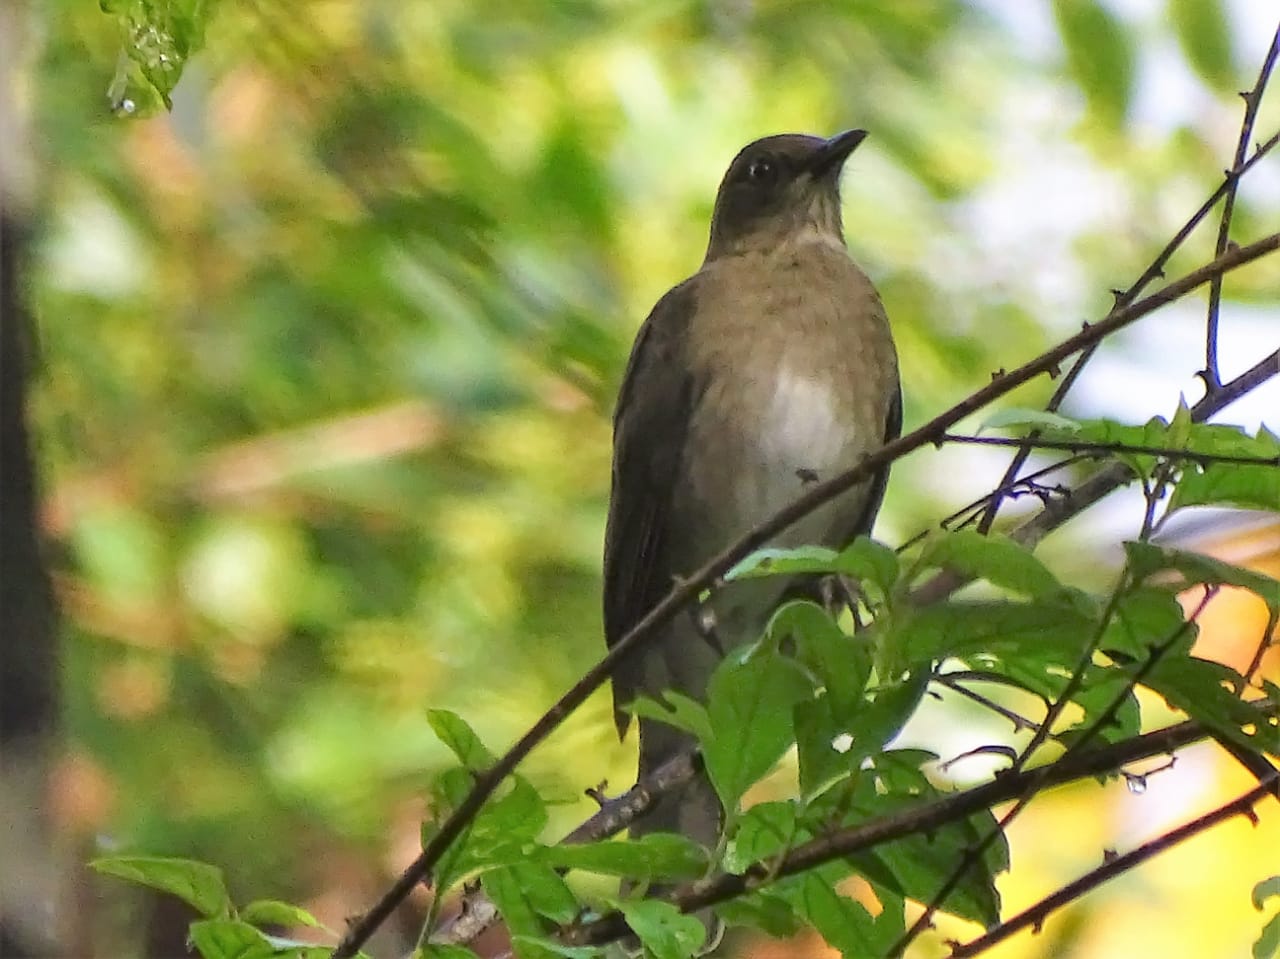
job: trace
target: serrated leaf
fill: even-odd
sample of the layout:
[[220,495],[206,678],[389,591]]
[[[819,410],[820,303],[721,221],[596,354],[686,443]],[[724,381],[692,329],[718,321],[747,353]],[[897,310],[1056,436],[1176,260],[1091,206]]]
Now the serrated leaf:
[[1212,88],[1223,93],[1234,93],[1237,82],[1237,73],[1226,12],[1220,0],[1169,0],[1168,7],[1169,17],[1185,57],[1195,72]]
[[705,940],[706,929],[696,917],[681,914],[672,904],[656,900],[636,900],[617,903],[628,924],[653,959],[687,959],[698,954]]
[[123,879],[173,895],[185,901],[203,916],[210,918],[228,915],[231,905],[221,870],[207,863],[177,858],[136,856],[122,856],[96,859],[89,866],[101,874]]
[[1111,129],[1118,129],[1125,119],[1132,94],[1135,58],[1132,41],[1124,24],[1096,0],[1053,0],[1053,10],[1067,57],[1069,70],[1084,94],[1092,111]]
[[427,714],[428,723],[441,741],[457,758],[463,767],[473,772],[482,772],[494,764],[496,758],[484,745],[467,722],[454,712],[443,709],[428,709]]
[[787,658],[766,651],[758,655],[730,655],[719,665],[709,681],[707,713],[712,735],[703,742],[703,759],[708,775],[726,808],[733,812],[746,790],[769,771],[793,742],[792,711],[796,703],[813,695],[812,686],[797,665]]

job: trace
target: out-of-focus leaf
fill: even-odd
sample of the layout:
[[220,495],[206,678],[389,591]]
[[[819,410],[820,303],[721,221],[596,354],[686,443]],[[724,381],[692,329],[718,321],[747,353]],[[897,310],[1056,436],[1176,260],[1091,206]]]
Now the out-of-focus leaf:
[[1250,591],[1260,598],[1273,611],[1280,612],[1280,581],[1265,574],[1231,564],[1202,554],[1162,547],[1142,542],[1126,542],[1124,546],[1130,568],[1136,578],[1143,580],[1165,571],[1177,572],[1184,578],[1177,588],[1181,590],[1197,584],[1234,586]]
[[741,872],[755,862],[776,855],[798,841],[798,825],[795,805],[789,801],[758,803],[747,810],[739,820],[724,860],[724,868],[731,872]]
[[1226,11],[1221,0],[1168,0],[1168,10],[1170,19],[1185,57],[1197,74],[1211,87],[1221,93],[1235,92],[1239,83]]
[[705,873],[707,866],[707,854],[701,847],[684,837],[672,834],[654,833],[625,842],[617,841],[542,847],[532,854],[541,862],[558,868],[577,869],[601,874],[630,877],[640,881],[693,879]]
[[317,919],[305,909],[278,900],[257,900],[239,909],[238,914],[240,919],[256,926],[273,925],[286,927],[299,926],[314,928],[323,928]]
[[1134,59],[1133,42],[1125,25],[1097,0],[1053,0],[1053,10],[1065,50],[1070,71],[1083,92],[1090,107],[1109,129],[1118,129],[1124,121],[1132,94]]
[[483,744],[468,723],[454,712],[441,709],[430,709],[427,715],[428,722],[439,738],[454,754],[466,769],[479,773],[490,767],[494,761],[494,756]]

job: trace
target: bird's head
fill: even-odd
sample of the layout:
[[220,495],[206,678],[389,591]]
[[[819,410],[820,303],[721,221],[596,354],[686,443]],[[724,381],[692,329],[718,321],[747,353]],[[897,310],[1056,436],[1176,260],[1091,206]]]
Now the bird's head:
[[801,134],[783,134],[760,139],[743,148],[734,159],[720,185],[714,209],[707,260],[748,251],[771,249],[803,233],[816,231],[843,244],[839,179],[844,162],[867,135],[866,130],[850,130],[827,139]]

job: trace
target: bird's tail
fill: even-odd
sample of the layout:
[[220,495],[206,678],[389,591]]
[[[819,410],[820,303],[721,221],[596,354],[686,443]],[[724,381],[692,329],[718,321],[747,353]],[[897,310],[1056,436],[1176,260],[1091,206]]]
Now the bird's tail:
[[[716,850],[724,820],[724,811],[712,785],[705,772],[700,769],[690,782],[660,797],[656,805],[630,828],[632,838],[658,832],[672,832],[680,834],[704,847],[710,852]],[[640,747],[639,776],[641,781],[679,753],[693,749],[697,742],[688,734],[654,720],[641,719],[640,724]],[[709,908],[695,913],[708,932],[704,952],[710,952],[718,943],[724,927]],[[649,892],[660,894],[670,887],[654,885]]]

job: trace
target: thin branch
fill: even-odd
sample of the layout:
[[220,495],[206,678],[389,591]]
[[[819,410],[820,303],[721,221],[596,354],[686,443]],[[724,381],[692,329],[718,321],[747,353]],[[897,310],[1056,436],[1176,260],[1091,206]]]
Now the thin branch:
[[804,495],[744,535],[678,585],[611,648],[608,653],[551,707],[489,770],[477,775],[472,789],[413,861],[369,911],[352,921],[331,959],[350,959],[418,884],[429,876],[437,863],[505,778],[598,687],[611,675],[618,662],[636,651],[699,595],[749,554],[805,516],[908,453],[932,443],[961,420],[1036,377],[1055,369],[1067,358],[1207,283],[1213,276],[1240,267],[1280,249],[1280,232],[1234,249],[1136,303],[1112,310],[1105,319],[1084,329],[1017,369],[998,377],[945,412],[866,457],[855,468],[814,486]]
[[1273,771],[1268,782],[1260,784],[1236,799],[1125,854],[1109,860],[1092,871],[1068,884],[1021,913],[970,942],[953,947],[948,959],[965,959],[978,955],[1026,928],[1038,929],[1049,915],[1115,877],[1123,874],[1182,842],[1238,815],[1244,815],[1255,821],[1252,806],[1274,791],[1277,774]]
[[[1278,25],[1254,86],[1250,91],[1241,94],[1246,104],[1235,153],[1233,167],[1238,169],[1246,159],[1256,117],[1263,94],[1280,53],[1280,25]],[[1205,367],[1202,374],[1207,392],[1211,392],[1220,385],[1218,358],[1218,332],[1223,278],[1218,277],[1210,282],[1207,313],[1205,352]],[[1229,177],[1230,183],[1223,205],[1215,247],[1215,257],[1228,249],[1231,225],[1239,184],[1239,176]]]

